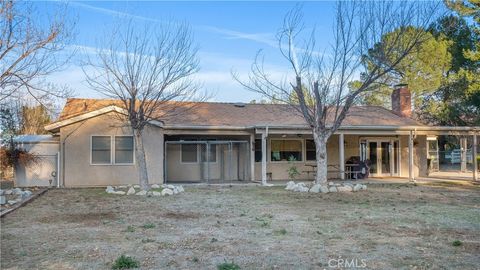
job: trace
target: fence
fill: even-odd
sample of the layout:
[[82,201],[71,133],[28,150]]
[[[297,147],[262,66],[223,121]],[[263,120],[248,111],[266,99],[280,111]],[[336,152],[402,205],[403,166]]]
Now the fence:
[[165,144],[166,151],[165,158],[165,178],[167,182],[195,182],[218,183],[229,183],[241,181],[250,181],[250,149],[248,141],[167,141]]

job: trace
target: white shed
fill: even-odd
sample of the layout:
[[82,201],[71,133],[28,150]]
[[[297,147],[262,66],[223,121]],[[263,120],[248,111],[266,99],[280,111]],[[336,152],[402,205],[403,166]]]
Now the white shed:
[[48,135],[22,135],[15,137],[14,141],[19,149],[21,148],[38,157],[38,161],[24,166],[18,163],[15,167],[15,186],[20,187],[45,186],[57,186],[58,181],[59,153],[60,150],[59,137]]

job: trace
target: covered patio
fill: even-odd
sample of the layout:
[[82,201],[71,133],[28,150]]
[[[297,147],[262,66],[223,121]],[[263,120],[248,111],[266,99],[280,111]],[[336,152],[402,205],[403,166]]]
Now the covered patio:
[[[468,158],[468,152],[472,156],[478,156],[478,127],[440,127],[414,126],[410,127],[386,126],[343,126],[338,132],[329,139],[327,147],[328,157],[328,175],[330,179],[345,180],[356,179],[355,174],[362,172],[348,162],[353,158],[367,162],[369,172],[366,177],[381,178],[397,177],[414,181],[419,178],[443,178],[447,179],[458,177],[478,180],[478,158]],[[251,141],[255,141],[253,148],[255,152],[251,160],[251,165],[253,174],[252,179],[258,179],[264,184],[270,181],[287,180],[288,176],[286,171],[289,166],[295,166],[301,173],[298,180],[313,180],[315,176],[315,150],[310,130],[301,127],[283,126],[265,126],[255,128],[255,135],[251,134]],[[459,172],[447,171],[442,168],[433,171],[434,165],[438,158],[433,155],[432,144],[438,144],[437,139],[439,135],[459,136],[462,145],[460,153],[460,159]],[[290,161],[288,155],[295,157]]]

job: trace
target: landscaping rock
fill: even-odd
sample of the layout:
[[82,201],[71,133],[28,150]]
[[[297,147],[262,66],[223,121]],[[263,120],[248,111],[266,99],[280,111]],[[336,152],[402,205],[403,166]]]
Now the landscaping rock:
[[161,187],[157,184],[153,184],[152,183],[151,188],[156,189]]
[[328,186],[322,185],[320,187],[320,192],[323,193],[329,193],[329,190]]
[[289,181],[287,184],[285,189],[288,190],[293,190],[296,185],[294,181]]
[[329,192],[337,192],[338,191],[336,186],[332,186],[329,188]]
[[181,186],[177,186],[177,190],[180,192],[184,192],[184,190],[183,186],[179,185]]
[[115,191],[111,192],[113,194],[124,195],[127,193],[124,191]]
[[140,191],[135,194],[136,195],[143,196],[147,195],[147,191],[143,190]]
[[108,193],[114,192],[115,191],[113,187],[111,186],[107,186],[106,190],[104,190]]
[[161,194],[162,196],[169,195],[173,195],[174,193],[172,189],[166,188],[162,190]]
[[130,187],[127,192],[126,195],[132,195],[136,193],[135,189],[132,187]]
[[128,187],[125,185],[120,185],[122,186],[117,186],[118,189],[125,189]]
[[361,189],[363,190],[367,190],[367,186],[365,185],[361,185]]
[[28,190],[24,190],[26,191],[23,191],[21,195],[22,199],[24,199],[30,197],[32,194],[32,192]]
[[175,186],[173,190],[172,190],[174,195],[179,193],[179,192],[176,186]]
[[17,203],[17,200],[8,200],[8,204],[11,205],[13,205]]
[[153,191],[152,194],[154,196],[161,196],[162,195],[161,192]]
[[362,185],[361,184],[357,184],[353,187],[353,191],[356,192],[361,190],[362,189]]
[[5,194],[3,193],[6,192],[2,189],[0,189],[0,196]]
[[133,185],[134,188],[140,188],[140,186],[138,185]]
[[10,195],[14,192],[11,190],[5,190],[4,194],[6,195]]
[[173,189],[174,187],[174,185],[168,184],[163,184],[162,187],[164,188]]
[[352,190],[353,190],[351,186],[345,185],[343,186],[338,186],[337,188],[338,192],[352,192]]
[[319,193],[321,188],[321,185],[320,184],[316,184],[314,185],[310,188],[309,192],[315,193]]
[[4,195],[0,195],[0,205],[2,205],[6,204],[6,197]]
[[16,188],[12,190],[12,194],[17,195],[22,195],[23,192],[22,189],[18,188]]
[[298,192],[308,192],[309,190],[309,188],[302,182],[297,184],[296,185],[293,190],[293,191]]

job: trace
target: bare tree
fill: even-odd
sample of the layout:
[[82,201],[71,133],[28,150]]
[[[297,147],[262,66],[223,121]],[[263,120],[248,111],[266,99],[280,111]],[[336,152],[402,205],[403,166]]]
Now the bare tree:
[[[196,56],[197,49],[194,44],[191,30],[186,24],[168,23],[161,25],[156,25],[155,29],[148,27],[139,31],[130,23],[125,27],[120,27],[105,44],[105,48],[99,49],[94,57],[90,58],[84,70],[89,86],[106,96],[118,100],[125,111],[125,115],[121,114],[118,116],[133,129],[135,144],[135,155],[138,166],[139,180],[142,189],[148,190],[148,175],[142,133],[146,125],[154,121],[163,121],[175,115],[183,113],[192,108],[193,104],[181,101],[206,98],[199,94],[199,85],[195,83],[191,76],[198,71],[199,62]],[[178,102],[183,102],[180,107]]]
[[[242,80],[237,74],[233,74],[234,78],[246,88],[267,97],[289,105],[305,119],[307,125],[311,127],[316,149],[317,172],[315,182],[324,185],[327,180],[327,141],[341,125],[350,108],[361,94],[374,89],[382,82],[384,75],[392,71],[401,60],[410,54],[415,46],[425,41],[425,31],[415,31],[406,38],[405,32],[413,26],[420,29],[429,25],[435,15],[438,3],[411,1],[394,2],[390,1],[339,1],[336,5],[336,13],[333,31],[333,40],[329,47],[320,52],[316,44],[317,38],[315,29],[306,35],[301,10],[298,6],[285,16],[283,24],[277,36],[279,50],[287,64],[290,72],[282,81],[274,80],[265,68],[263,55],[259,52],[252,66],[248,80]],[[360,73],[362,78],[360,85],[352,91],[349,87],[350,83],[359,77]],[[367,52],[373,48],[380,57],[368,60]],[[389,33],[388,43],[382,39]]]
[[62,7],[58,14],[49,14],[48,19],[50,20],[47,24],[33,19],[39,16],[28,2],[22,2],[4,0],[0,2],[0,102],[13,98],[22,98],[29,95],[41,103],[44,98],[58,97],[62,98],[69,94],[69,90],[63,87],[59,88],[45,82],[44,77],[56,71],[69,60],[69,54],[58,55],[65,47],[72,36],[73,23],[66,23],[66,7]]

